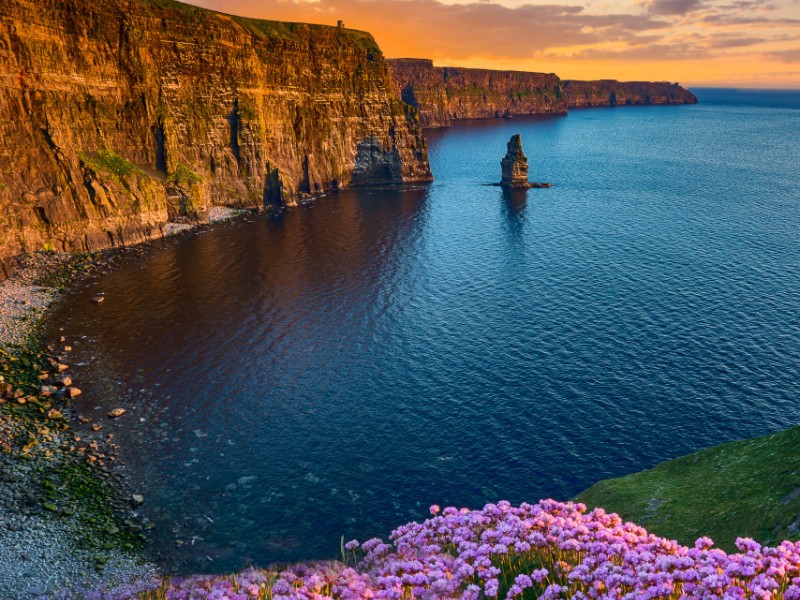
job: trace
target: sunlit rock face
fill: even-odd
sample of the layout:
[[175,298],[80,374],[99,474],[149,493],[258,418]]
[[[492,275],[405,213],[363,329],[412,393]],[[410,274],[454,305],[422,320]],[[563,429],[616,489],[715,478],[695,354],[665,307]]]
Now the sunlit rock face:
[[4,0],[0,6],[0,276],[9,275],[16,255],[40,249],[91,250],[158,237],[169,220],[204,221],[211,205],[258,207],[273,203],[294,204],[301,197],[361,183],[431,180],[425,143],[415,111],[394,94],[386,60],[370,34],[338,27],[259,21],[225,15],[170,1],[62,0]]
[[507,146],[507,152],[505,156],[501,161],[502,176],[501,185],[511,188],[518,188],[525,189],[531,186],[528,181],[528,163],[522,148],[521,137],[519,134],[515,134],[510,139]]
[[434,67],[432,61],[423,59],[389,59],[389,63],[396,91],[404,101],[418,109],[422,127],[447,127],[453,120],[504,117],[538,114],[564,114],[567,110],[566,99],[562,92],[559,79],[555,74],[452,67]]
[[614,80],[582,81],[563,81],[555,74],[452,67],[434,67],[433,61],[425,59],[389,59],[389,63],[396,92],[404,101],[418,109],[421,126],[431,128],[448,126],[455,120],[547,114],[565,114],[570,107],[644,105],[649,104],[697,104],[697,97],[676,83],[658,82],[621,82]]

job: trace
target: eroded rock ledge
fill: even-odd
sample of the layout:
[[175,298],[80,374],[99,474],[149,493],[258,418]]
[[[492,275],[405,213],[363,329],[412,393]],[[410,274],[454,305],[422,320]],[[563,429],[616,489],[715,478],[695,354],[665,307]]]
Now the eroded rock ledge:
[[261,21],[233,17],[167,0],[4,0],[0,5],[0,277],[9,276],[15,255],[41,249],[90,250],[160,237],[168,220],[204,220],[211,205],[258,207],[277,202],[291,204],[304,195],[363,183],[431,180],[426,148],[415,111],[394,96],[387,63],[371,35],[337,27]]

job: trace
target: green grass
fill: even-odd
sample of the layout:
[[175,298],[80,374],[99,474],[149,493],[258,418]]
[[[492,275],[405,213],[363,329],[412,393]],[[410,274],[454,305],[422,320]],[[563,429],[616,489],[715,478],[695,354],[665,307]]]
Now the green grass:
[[91,168],[96,171],[103,171],[121,179],[128,177],[135,174],[143,174],[143,171],[133,164],[109,149],[102,149],[94,153],[79,152],[79,156],[82,161]]
[[[295,39],[301,31],[313,31],[331,30],[333,26],[302,23],[253,19],[237,16],[232,19],[253,35],[264,38],[290,40]],[[371,53],[380,53],[379,47],[371,34],[356,30],[335,28],[337,35],[353,43],[360,48]]]
[[142,4],[161,9],[174,10],[183,13],[193,15],[208,14],[212,11],[174,0],[139,0]]
[[619,478],[600,481],[575,498],[591,507],[603,507],[643,526],[653,533],[689,544],[700,536],[709,535],[722,549],[733,550],[736,537],[751,537],[762,543],[772,544],[784,539],[800,540],[800,426],[768,436],[721,445],[663,463],[650,470]]
[[[379,47],[370,33],[351,29],[339,29],[333,25],[324,25],[256,19],[248,18],[235,15],[228,15],[237,23],[246,30],[257,37],[272,39],[292,40],[297,38],[298,34],[303,31],[320,31],[326,29],[337,29],[337,35],[354,43],[360,48],[371,53],[380,53]],[[163,10],[173,10],[191,18],[198,18],[202,19],[214,14],[228,14],[221,11],[215,11],[172,0],[139,0],[143,5]]]

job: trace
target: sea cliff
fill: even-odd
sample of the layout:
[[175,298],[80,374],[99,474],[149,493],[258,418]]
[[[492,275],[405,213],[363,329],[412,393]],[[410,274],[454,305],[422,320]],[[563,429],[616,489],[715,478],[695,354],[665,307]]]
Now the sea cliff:
[[162,235],[167,221],[204,221],[211,206],[261,207],[273,203],[293,204],[306,195],[357,184],[431,180],[426,148],[415,111],[395,97],[386,60],[370,34],[343,28],[252,20],[230,16],[166,0],[5,0],[0,7],[0,279],[9,276],[18,255],[40,249],[89,250],[138,242]]
[[566,114],[567,103],[561,87],[561,80],[554,74],[453,67],[435,67],[432,61],[424,59],[389,59],[396,92],[404,102],[418,109],[422,127],[448,127],[452,120],[488,118],[535,114]]
[[568,108],[578,107],[659,104],[697,104],[697,99],[692,93],[675,83],[655,82],[620,82],[613,80],[583,81],[562,81],[556,74],[449,67],[435,67],[432,61],[425,59],[389,59],[396,93],[407,103],[418,109],[421,125],[426,128],[447,127],[455,120],[518,116],[540,114],[566,114]]
[[623,106],[644,105],[695,104],[699,101],[694,94],[682,87],[678,83],[658,82],[621,82],[614,80],[580,81],[575,80],[564,80],[563,88],[568,98],[569,107]]

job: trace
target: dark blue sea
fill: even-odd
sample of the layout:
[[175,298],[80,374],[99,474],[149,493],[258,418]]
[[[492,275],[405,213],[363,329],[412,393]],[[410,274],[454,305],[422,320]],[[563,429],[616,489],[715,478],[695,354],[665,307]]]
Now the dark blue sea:
[[[76,341],[77,382],[84,391],[75,406],[116,436],[131,488],[146,495],[140,513],[153,524],[153,548],[177,571],[230,571],[247,565],[335,557],[341,539],[386,536],[395,526],[424,517],[430,504],[477,507],[496,500],[568,499],[600,479],[625,475],[714,444],[766,434],[800,422],[800,93],[700,89],[698,105],[575,110],[565,117],[478,121],[428,133],[433,185],[352,189],[270,217],[255,216],[155,243],[145,257],[120,258],[117,270],[84,283],[57,308],[51,333]],[[495,186],[508,138],[520,132],[533,180],[551,182],[554,187],[510,194]],[[129,412],[111,423],[103,415],[119,405]],[[103,305],[89,302],[98,291],[107,294]]]

